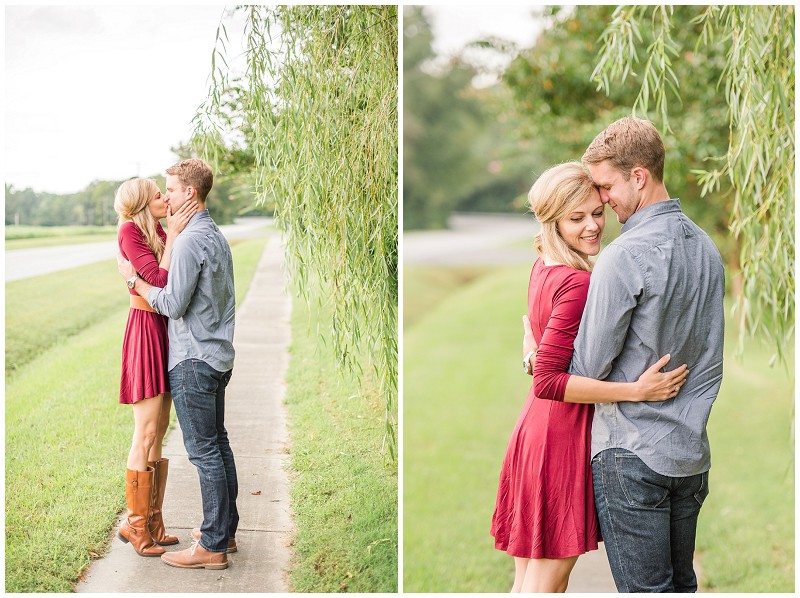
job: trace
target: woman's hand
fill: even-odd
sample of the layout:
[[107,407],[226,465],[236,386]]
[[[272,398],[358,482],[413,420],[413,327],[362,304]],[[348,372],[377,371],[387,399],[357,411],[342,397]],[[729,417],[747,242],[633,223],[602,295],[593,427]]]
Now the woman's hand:
[[532,330],[529,318],[526,314],[522,317],[523,325],[523,360],[530,354],[532,353],[528,359],[531,365],[531,373],[532,373],[536,355],[538,348]]
[[168,206],[166,219],[167,225],[167,234],[176,237],[185,227],[191,218],[198,210],[198,202],[194,201],[185,202],[173,215],[171,206]]
[[662,373],[658,371],[669,362],[671,355],[667,354],[658,361],[641,375],[635,384],[638,386],[637,393],[640,397],[638,401],[662,401],[676,396],[684,383],[689,372],[686,363],[671,371]]

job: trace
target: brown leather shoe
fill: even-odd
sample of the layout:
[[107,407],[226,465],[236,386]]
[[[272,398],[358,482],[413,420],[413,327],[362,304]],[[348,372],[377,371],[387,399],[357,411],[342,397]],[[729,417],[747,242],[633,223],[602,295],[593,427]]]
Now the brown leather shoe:
[[174,567],[188,568],[224,569],[228,567],[228,562],[226,553],[222,552],[212,552],[205,550],[198,542],[194,542],[190,548],[183,550],[171,552],[167,552],[161,556],[162,560],[167,564]]
[[[235,538],[230,538],[228,542],[227,553],[234,553],[238,551],[236,542]],[[201,532],[199,528],[193,528],[190,533],[191,536],[194,541],[199,542],[201,536]]]
[[153,468],[149,467],[147,471],[126,470],[126,500],[129,512],[128,517],[122,523],[118,532],[118,537],[125,543],[131,543],[138,554],[142,556],[159,556],[166,551],[155,543],[148,528],[151,501],[153,474]]
[[152,497],[151,512],[151,517],[148,529],[154,541],[161,546],[174,545],[179,543],[179,539],[175,536],[166,533],[163,521],[162,510],[168,474],[168,467],[169,461],[166,457],[154,462],[148,462],[148,465],[154,467],[154,489]]

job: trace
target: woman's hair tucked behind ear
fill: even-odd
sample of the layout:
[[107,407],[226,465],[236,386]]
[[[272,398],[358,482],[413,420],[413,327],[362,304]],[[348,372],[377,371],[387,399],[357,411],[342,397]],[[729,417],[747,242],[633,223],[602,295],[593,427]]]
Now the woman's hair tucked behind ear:
[[579,162],[568,162],[548,169],[538,178],[530,190],[528,196],[530,208],[541,225],[541,232],[535,236],[536,248],[540,255],[558,263],[582,270],[591,271],[592,264],[587,255],[576,250],[567,243],[558,231],[557,223],[566,218],[591,195],[595,188],[592,179],[584,167]]

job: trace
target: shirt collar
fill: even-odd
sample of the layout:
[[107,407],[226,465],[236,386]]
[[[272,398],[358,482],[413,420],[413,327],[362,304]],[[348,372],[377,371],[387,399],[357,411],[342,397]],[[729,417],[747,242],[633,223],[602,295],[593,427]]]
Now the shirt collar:
[[205,219],[210,219],[210,215],[208,209],[204,209],[197,212],[191,217],[187,225],[193,222],[198,221]]
[[677,198],[657,202],[641,209],[635,212],[622,226],[621,231],[623,233],[650,218],[673,212],[681,212],[680,200]]

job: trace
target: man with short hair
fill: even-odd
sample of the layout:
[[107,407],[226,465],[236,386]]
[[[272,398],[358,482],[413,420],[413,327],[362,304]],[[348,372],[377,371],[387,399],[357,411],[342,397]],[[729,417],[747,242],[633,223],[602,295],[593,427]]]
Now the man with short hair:
[[168,316],[169,354],[168,367],[173,400],[189,459],[198,469],[204,517],[201,527],[191,531],[196,543],[186,550],[165,553],[160,557],[169,565],[186,568],[225,569],[228,565],[226,553],[236,551],[235,536],[239,519],[236,503],[238,488],[235,461],[224,425],[225,389],[231,377],[234,358],[233,344],[235,301],[232,258],[229,244],[212,219],[205,205],[207,196],[213,184],[213,172],[202,160],[190,159],[180,162],[167,169],[165,201],[173,213],[188,201],[197,201],[199,210],[190,220],[173,245],[168,283],[164,288],[153,287],[137,276],[129,262],[120,261],[120,273],[128,280],[128,284],[160,314]]
[[582,156],[605,204],[610,205],[623,225],[622,234],[602,251],[593,270],[586,305],[575,344],[570,373],[608,381],[631,382],[667,352],[673,364],[688,364],[690,373],[677,397],[661,402],[621,402],[596,405],[592,431],[592,468],[596,506],[612,572],[619,592],[694,592],[698,587],[693,565],[697,517],[708,490],[710,449],[705,426],[722,381],[724,272],[721,257],[712,240],[682,212],[679,200],[670,198],[663,182],[665,148],[660,136],[651,122],[629,116],[613,123],[596,137]]

